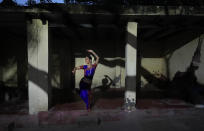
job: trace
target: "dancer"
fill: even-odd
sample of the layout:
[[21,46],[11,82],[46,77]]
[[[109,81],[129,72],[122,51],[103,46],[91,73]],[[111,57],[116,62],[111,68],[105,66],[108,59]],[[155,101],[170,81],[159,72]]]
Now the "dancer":
[[76,70],[78,70],[83,69],[84,71],[84,76],[80,81],[79,85],[80,89],[80,96],[85,103],[86,104],[86,108],[89,112],[90,111],[91,97],[92,97],[91,90],[91,86],[93,77],[97,66],[99,61],[99,58],[97,54],[92,50],[88,50],[86,51],[94,55],[96,59],[93,65],[92,62],[92,57],[89,55],[88,54],[85,58],[85,61],[86,65],[82,65],[74,68],[72,72],[73,73],[75,74]]

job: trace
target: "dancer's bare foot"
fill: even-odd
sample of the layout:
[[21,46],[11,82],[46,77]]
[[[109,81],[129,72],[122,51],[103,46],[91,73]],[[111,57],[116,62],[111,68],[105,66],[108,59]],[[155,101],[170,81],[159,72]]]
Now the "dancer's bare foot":
[[87,109],[88,112],[92,112],[91,111],[90,107],[89,109]]

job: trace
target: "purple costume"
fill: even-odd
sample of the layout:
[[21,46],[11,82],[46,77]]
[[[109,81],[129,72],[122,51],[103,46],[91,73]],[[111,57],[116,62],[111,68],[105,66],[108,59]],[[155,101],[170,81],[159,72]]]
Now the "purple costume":
[[89,109],[90,107],[90,98],[89,98],[91,94],[91,87],[92,81],[97,65],[98,64],[93,64],[91,68],[88,68],[88,65],[84,65],[80,66],[80,69],[84,69],[84,76],[81,80],[79,85],[80,87],[80,96],[86,104],[86,109]]

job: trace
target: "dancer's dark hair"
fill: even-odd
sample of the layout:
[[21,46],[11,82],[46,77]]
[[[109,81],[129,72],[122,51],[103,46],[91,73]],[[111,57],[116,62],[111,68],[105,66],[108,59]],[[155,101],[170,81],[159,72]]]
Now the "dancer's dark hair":
[[91,61],[92,59],[92,58],[90,54],[86,54],[86,58],[87,56]]

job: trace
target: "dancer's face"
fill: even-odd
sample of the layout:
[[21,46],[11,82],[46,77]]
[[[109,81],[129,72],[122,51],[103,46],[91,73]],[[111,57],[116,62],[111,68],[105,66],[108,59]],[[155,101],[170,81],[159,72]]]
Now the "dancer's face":
[[85,57],[85,62],[86,64],[90,64],[91,62],[91,60],[87,57]]

